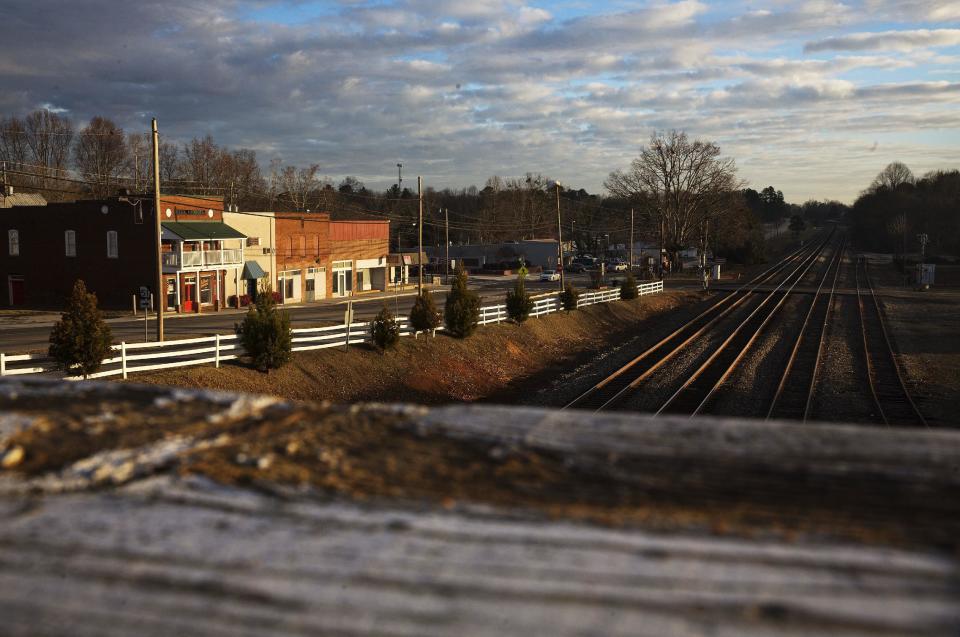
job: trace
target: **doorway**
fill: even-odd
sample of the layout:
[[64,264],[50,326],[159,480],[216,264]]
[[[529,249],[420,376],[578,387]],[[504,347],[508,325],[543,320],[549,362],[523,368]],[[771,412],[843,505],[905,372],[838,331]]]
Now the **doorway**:
[[23,305],[25,301],[25,286],[24,277],[21,275],[8,275],[8,287],[9,301],[11,306]]

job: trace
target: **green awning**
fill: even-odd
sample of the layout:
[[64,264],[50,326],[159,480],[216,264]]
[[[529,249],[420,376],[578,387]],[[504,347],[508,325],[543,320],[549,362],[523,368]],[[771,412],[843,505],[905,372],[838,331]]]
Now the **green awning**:
[[242,239],[247,237],[235,229],[222,222],[163,222],[161,226],[185,240],[230,239]]
[[265,277],[266,273],[259,264],[257,261],[245,261],[241,277],[242,280],[256,280]]

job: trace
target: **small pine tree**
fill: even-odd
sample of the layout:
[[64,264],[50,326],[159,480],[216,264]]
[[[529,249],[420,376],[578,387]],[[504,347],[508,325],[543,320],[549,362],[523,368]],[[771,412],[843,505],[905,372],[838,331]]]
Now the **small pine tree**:
[[394,347],[400,339],[400,327],[393,314],[389,310],[385,304],[373,320],[371,324],[371,334],[374,341],[381,350],[386,350]]
[[621,286],[621,300],[630,300],[638,297],[637,282],[631,270],[627,275]]
[[506,297],[507,315],[519,325],[528,319],[534,304],[532,299],[525,289],[524,275],[520,274],[513,289],[508,291]]
[[453,335],[459,338],[464,338],[470,335],[476,328],[479,321],[480,309],[480,298],[478,294],[467,287],[467,273],[459,262],[456,268],[454,280],[451,285],[451,291],[447,294],[444,315],[444,320],[447,330]]
[[97,307],[97,298],[94,293],[88,292],[83,280],[76,280],[66,308],[50,333],[48,355],[54,359],[57,370],[79,373],[85,378],[99,369],[103,360],[110,351],[112,340],[111,330]]
[[571,283],[567,283],[560,295],[560,300],[564,308],[567,312],[576,310],[579,297],[579,293]]
[[418,295],[411,310],[409,318],[412,328],[416,331],[426,331],[436,329],[440,323],[440,316],[428,291],[424,290],[422,294]]
[[252,360],[254,367],[263,373],[281,367],[290,360],[292,349],[292,332],[290,326],[290,318],[288,313],[277,309],[275,296],[269,284],[265,282],[258,293],[255,304],[250,307],[242,323],[235,325],[235,330],[244,348]]

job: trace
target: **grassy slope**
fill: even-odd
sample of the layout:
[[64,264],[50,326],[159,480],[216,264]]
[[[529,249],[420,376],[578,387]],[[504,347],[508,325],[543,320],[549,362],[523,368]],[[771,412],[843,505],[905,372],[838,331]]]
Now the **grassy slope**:
[[355,346],[344,352],[341,348],[295,353],[291,364],[267,374],[258,373],[241,364],[224,365],[220,370],[207,366],[168,370],[131,376],[131,382],[272,394],[295,400],[328,400],[337,402],[370,401],[414,402],[427,404],[477,400],[522,387],[523,380],[543,370],[619,341],[641,320],[700,297],[693,293],[669,292],[632,301],[596,305],[568,314],[562,313],[531,319],[523,325],[504,324],[480,327],[469,339],[459,340],[440,334],[435,338],[403,338],[396,350],[382,353],[368,346]]

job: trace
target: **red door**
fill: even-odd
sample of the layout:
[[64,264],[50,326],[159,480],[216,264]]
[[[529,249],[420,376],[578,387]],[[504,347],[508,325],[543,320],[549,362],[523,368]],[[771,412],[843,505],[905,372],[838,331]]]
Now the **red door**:
[[182,312],[192,312],[194,308],[193,297],[194,291],[193,293],[194,283],[188,283],[182,286]]
[[23,277],[15,276],[9,276],[9,287],[10,303],[15,306],[24,304],[25,294]]

